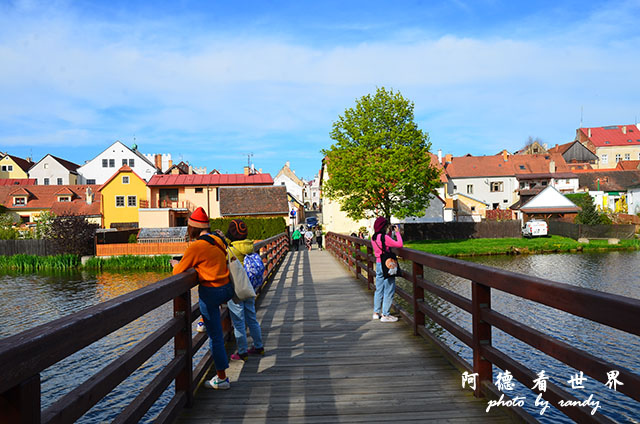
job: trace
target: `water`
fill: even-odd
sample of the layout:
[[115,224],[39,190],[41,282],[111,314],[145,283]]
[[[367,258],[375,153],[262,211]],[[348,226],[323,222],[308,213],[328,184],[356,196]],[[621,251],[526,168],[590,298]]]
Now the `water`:
[[[146,286],[169,276],[169,274],[152,272],[122,273],[63,272],[54,274],[8,274],[0,275],[0,337],[6,337],[67,315]],[[42,390],[42,407],[46,407],[131,348],[173,315],[172,303],[168,302],[113,333],[41,372]],[[110,422],[174,356],[172,340],[81,418],[78,422],[83,423]],[[141,422],[151,422],[168,402],[173,395],[173,383],[152,407]],[[198,359],[205,353],[201,348]],[[197,293],[194,289],[193,295],[197,300]]]
[[[612,252],[608,253],[560,254],[512,256],[488,256],[471,258],[470,261],[498,268],[619,295],[640,299],[640,252]],[[635,336],[535,303],[492,289],[492,308],[503,314],[612,363],[630,370],[636,374],[640,374],[640,339]],[[536,373],[543,371],[554,382],[580,400],[585,400],[593,393],[593,399],[600,402],[599,412],[619,422],[639,423],[640,417],[640,404],[588,376],[583,389],[573,389],[567,381],[578,371],[540,352],[499,330],[494,328],[492,334],[492,344],[512,358],[525,365]],[[526,396],[524,408],[543,423],[573,422],[555,408],[548,409],[542,417],[539,413],[541,408],[534,406],[535,397],[531,391],[518,382],[510,396]],[[471,298],[471,287],[469,281],[433,270],[425,269],[425,277],[431,281],[466,297]],[[471,315],[438,298],[428,298],[429,303],[441,313],[471,332]],[[429,328],[469,363],[473,363],[471,349],[436,324]],[[498,373],[503,371],[494,366],[494,383]],[[527,387],[534,387],[532,381]]]

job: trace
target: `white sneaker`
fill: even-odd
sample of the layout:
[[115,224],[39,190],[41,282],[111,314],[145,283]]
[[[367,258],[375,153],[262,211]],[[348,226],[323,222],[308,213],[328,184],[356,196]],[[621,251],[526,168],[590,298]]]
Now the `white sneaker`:
[[203,321],[199,321],[196,326],[196,331],[202,333],[206,332],[206,328]]
[[226,379],[222,380],[216,375],[210,380],[205,381],[204,385],[205,387],[220,390],[225,390],[230,389],[230,384],[228,376]]
[[378,313],[373,313],[372,319],[375,320],[377,320],[381,318],[381,315]]
[[383,315],[381,319],[379,320],[382,322],[394,322],[398,321],[398,318],[394,316],[388,315]]

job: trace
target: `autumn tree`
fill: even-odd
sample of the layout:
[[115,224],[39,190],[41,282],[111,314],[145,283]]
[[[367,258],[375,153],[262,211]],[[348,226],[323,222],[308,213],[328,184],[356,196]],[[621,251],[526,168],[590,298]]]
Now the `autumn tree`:
[[429,150],[431,146],[428,134],[420,129],[414,121],[414,104],[399,93],[383,88],[377,88],[375,95],[369,94],[357,100],[355,107],[346,109],[334,124],[330,136],[335,143],[328,149],[321,151],[325,156],[329,179],[323,185],[323,195],[338,201],[348,216],[355,220],[377,216],[404,218],[410,216],[422,216],[436,187],[440,184],[438,169],[430,163]]

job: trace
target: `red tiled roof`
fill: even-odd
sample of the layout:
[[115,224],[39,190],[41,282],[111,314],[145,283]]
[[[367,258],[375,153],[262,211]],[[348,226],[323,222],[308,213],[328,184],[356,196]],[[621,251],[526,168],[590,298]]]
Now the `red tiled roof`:
[[[86,216],[91,215],[100,215],[100,203],[101,197],[98,191],[99,185],[75,185],[59,186],[55,185],[45,186],[28,186],[28,190],[22,187],[17,190],[15,187],[7,186],[0,186],[0,204],[13,211],[37,209],[50,209],[55,213],[59,215],[65,212]],[[13,197],[17,191],[21,191],[18,195],[26,193],[29,197],[26,205],[13,205]],[[62,190],[71,192],[74,199],[70,202],[58,202],[58,193]],[[94,194],[94,199],[91,205],[86,204],[86,188],[90,188]]]
[[434,153],[429,153],[431,166],[432,165],[433,166],[440,171],[440,182],[444,183],[448,182],[447,176],[443,166],[439,161],[437,155],[433,154]]
[[212,186],[233,185],[273,185],[273,180],[270,174],[266,173],[262,174],[254,174],[250,175],[238,174],[196,174],[186,175],[182,174],[174,175],[153,175],[147,185],[151,187],[156,186],[192,186],[197,185],[201,186],[208,185]]
[[224,187],[220,189],[220,215],[225,216],[262,215],[288,215],[289,209],[287,199],[286,186],[270,186],[246,187]]
[[[640,126],[632,124],[627,125],[618,125],[601,127],[583,128],[579,128],[579,131],[583,133],[585,138],[590,139],[593,144],[597,147],[618,146],[640,146]],[[588,136],[590,129],[591,137]],[[626,134],[622,131],[626,130]]]
[[554,160],[556,173],[566,173],[571,171],[560,153],[547,153],[546,154],[524,155],[509,155],[506,160],[502,154],[490,156],[472,156],[454,157],[451,162],[446,166],[446,172],[450,178],[462,178],[512,176],[530,174],[544,174],[555,175],[550,173],[550,162]]
[[0,186],[16,186],[35,185],[36,179],[17,179],[1,178],[0,181]]
[[617,163],[616,169],[625,170],[636,170],[640,169],[640,160],[624,160],[626,161],[621,161]]

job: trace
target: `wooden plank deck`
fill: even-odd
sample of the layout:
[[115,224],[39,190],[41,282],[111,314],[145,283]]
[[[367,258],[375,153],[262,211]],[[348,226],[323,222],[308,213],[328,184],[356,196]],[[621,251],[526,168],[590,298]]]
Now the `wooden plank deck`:
[[193,423],[288,422],[292,423],[365,422],[404,422],[491,423],[512,422],[512,418],[503,410],[493,408],[490,413],[485,413],[486,401],[474,398],[469,390],[461,390],[461,375],[432,347],[414,335],[404,322],[386,323],[372,320],[372,293],[352,276],[328,252],[315,249],[311,252],[293,252],[288,255],[258,307],[258,318],[261,323],[266,352],[264,357],[251,356],[247,362],[232,361],[229,373],[232,386],[230,390],[218,391],[201,387],[198,391],[193,409],[185,409],[177,421],[182,424]]

